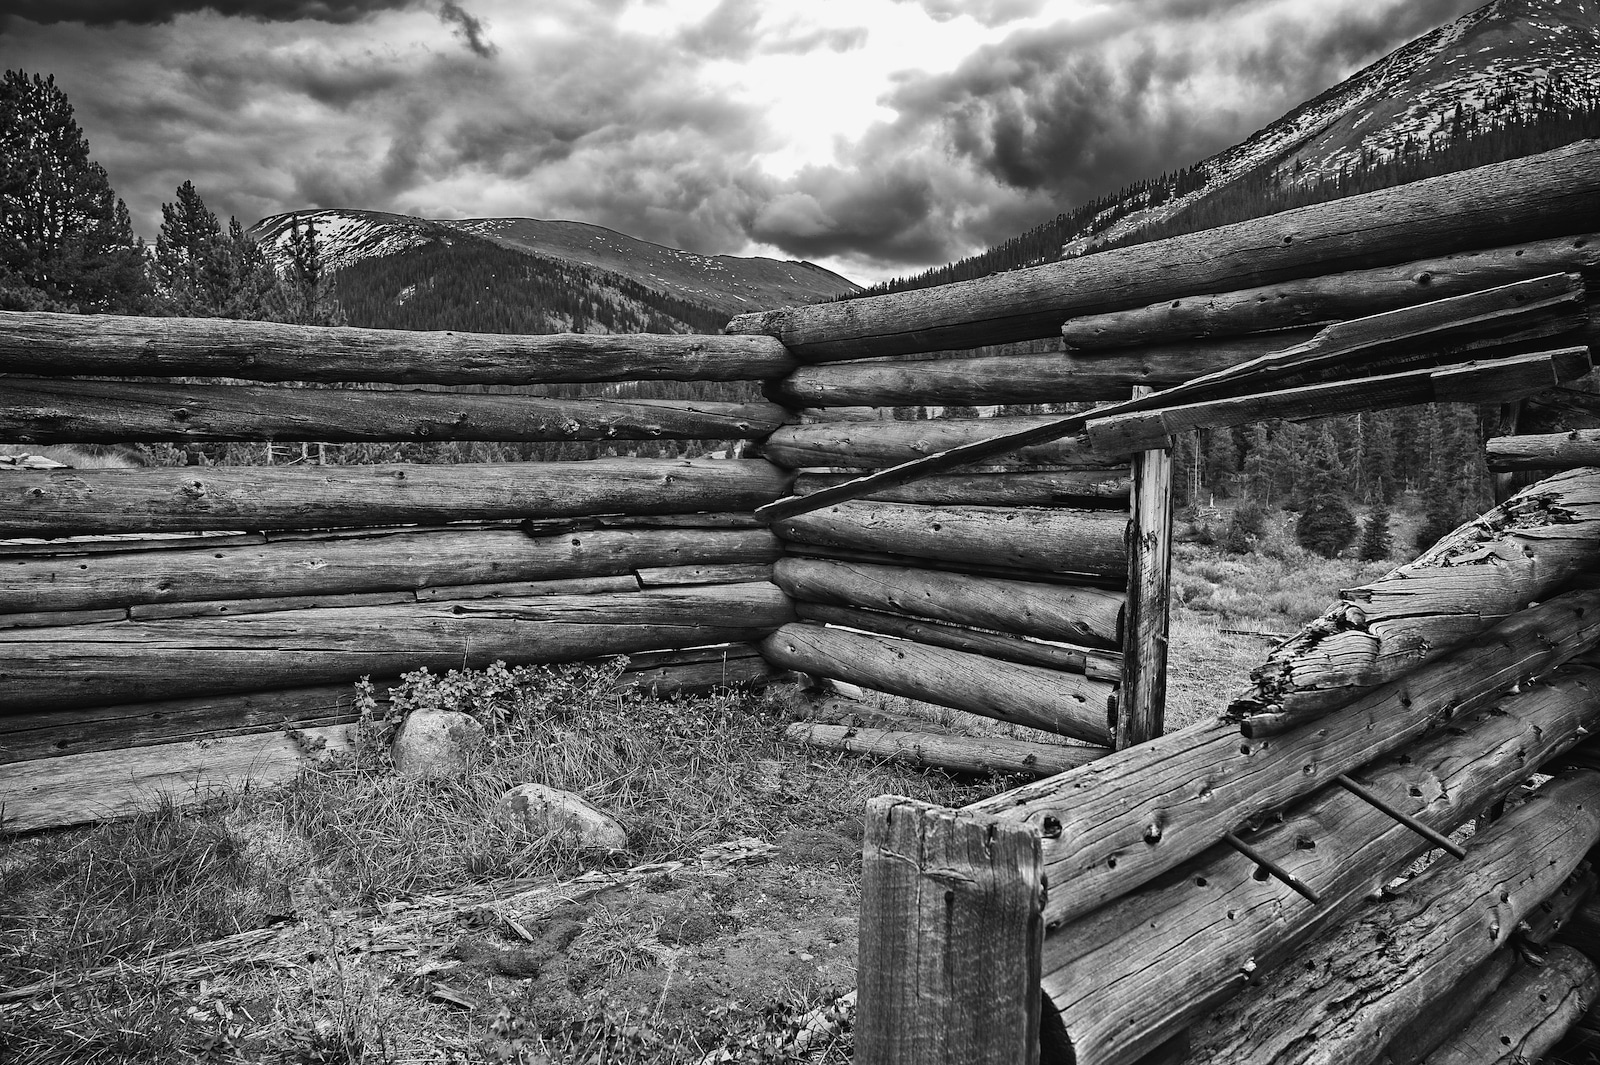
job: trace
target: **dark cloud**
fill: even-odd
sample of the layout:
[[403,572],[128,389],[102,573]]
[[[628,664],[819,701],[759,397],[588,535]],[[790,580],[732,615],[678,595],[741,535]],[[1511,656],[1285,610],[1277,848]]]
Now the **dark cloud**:
[[492,58],[497,50],[496,45],[486,40],[483,22],[463,9],[460,5],[452,0],[444,0],[439,9],[439,16],[442,21],[451,26],[454,35],[465,42],[473,53],[482,58]]
[[176,16],[206,11],[226,16],[247,18],[265,22],[286,22],[307,20],[331,23],[351,23],[380,12],[416,7],[422,0],[13,0],[5,14],[0,14],[0,27],[7,14],[39,24],[72,23],[100,26],[118,23],[159,24],[171,22]]

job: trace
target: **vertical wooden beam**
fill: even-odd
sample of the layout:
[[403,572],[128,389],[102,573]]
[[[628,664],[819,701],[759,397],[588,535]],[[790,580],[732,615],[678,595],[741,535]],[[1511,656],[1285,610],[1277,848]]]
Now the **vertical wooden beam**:
[[[1122,677],[1115,718],[1115,748],[1120,749],[1150,740],[1164,732],[1172,527],[1172,462],[1170,450],[1142,451],[1133,461],[1132,512],[1129,525],[1127,597],[1124,616]],[[1135,398],[1152,390],[1147,386],[1135,386]]]
[[1040,834],[1031,826],[893,796],[879,796],[867,804],[859,945],[856,1061],[863,1065],[1037,1065],[1039,1053],[1044,881]]

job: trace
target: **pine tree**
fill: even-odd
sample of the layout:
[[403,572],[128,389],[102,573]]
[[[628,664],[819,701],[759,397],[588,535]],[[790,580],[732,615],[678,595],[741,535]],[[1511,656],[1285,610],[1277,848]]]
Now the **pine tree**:
[[152,271],[157,297],[164,309],[181,316],[200,317],[217,317],[228,299],[229,283],[227,253],[217,217],[207,207],[191,181],[186,181],[177,189],[175,202],[162,204],[163,219],[156,241]]
[[1380,501],[1372,508],[1363,526],[1362,535],[1358,554],[1361,561],[1382,561],[1389,558],[1392,548],[1392,539],[1390,534],[1389,525],[1391,515],[1380,494]]
[[[341,325],[345,323],[343,311],[333,293],[331,278],[326,274],[317,237],[314,216],[307,219],[303,230],[297,216],[290,218],[289,259],[283,276],[284,320],[292,323],[320,325]],[[575,312],[573,330],[579,331],[580,313]]]

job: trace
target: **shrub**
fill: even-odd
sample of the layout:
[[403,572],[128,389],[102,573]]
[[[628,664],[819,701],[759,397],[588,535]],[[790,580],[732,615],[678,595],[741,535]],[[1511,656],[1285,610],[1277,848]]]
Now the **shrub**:
[[1264,534],[1266,513],[1263,508],[1251,502],[1235,508],[1219,544],[1223,550],[1236,554],[1245,554],[1252,552],[1255,542]]
[[1330,559],[1336,557],[1354,541],[1357,531],[1357,523],[1348,506],[1340,499],[1325,499],[1309,504],[1299,519],[1296,528],[1296,541],[1304,548]]

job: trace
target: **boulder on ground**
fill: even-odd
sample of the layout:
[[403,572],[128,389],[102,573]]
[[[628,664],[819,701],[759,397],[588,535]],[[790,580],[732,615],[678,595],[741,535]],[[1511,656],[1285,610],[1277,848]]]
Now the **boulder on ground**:
[[580,848],[587,851],[605,851],[626,848],[627,832],[618,821],[572,793],[530,782],[510,789],[495,804],[495,817],[537,835],[552,834],[575,838]]
[[442,710],[415,710],[408,715],[395,736],[390,750],[397,770],[401,775],[414,778],[433,779],[455,776],[464,771],[484,740],[484,728],[476,719],[462,712]]

